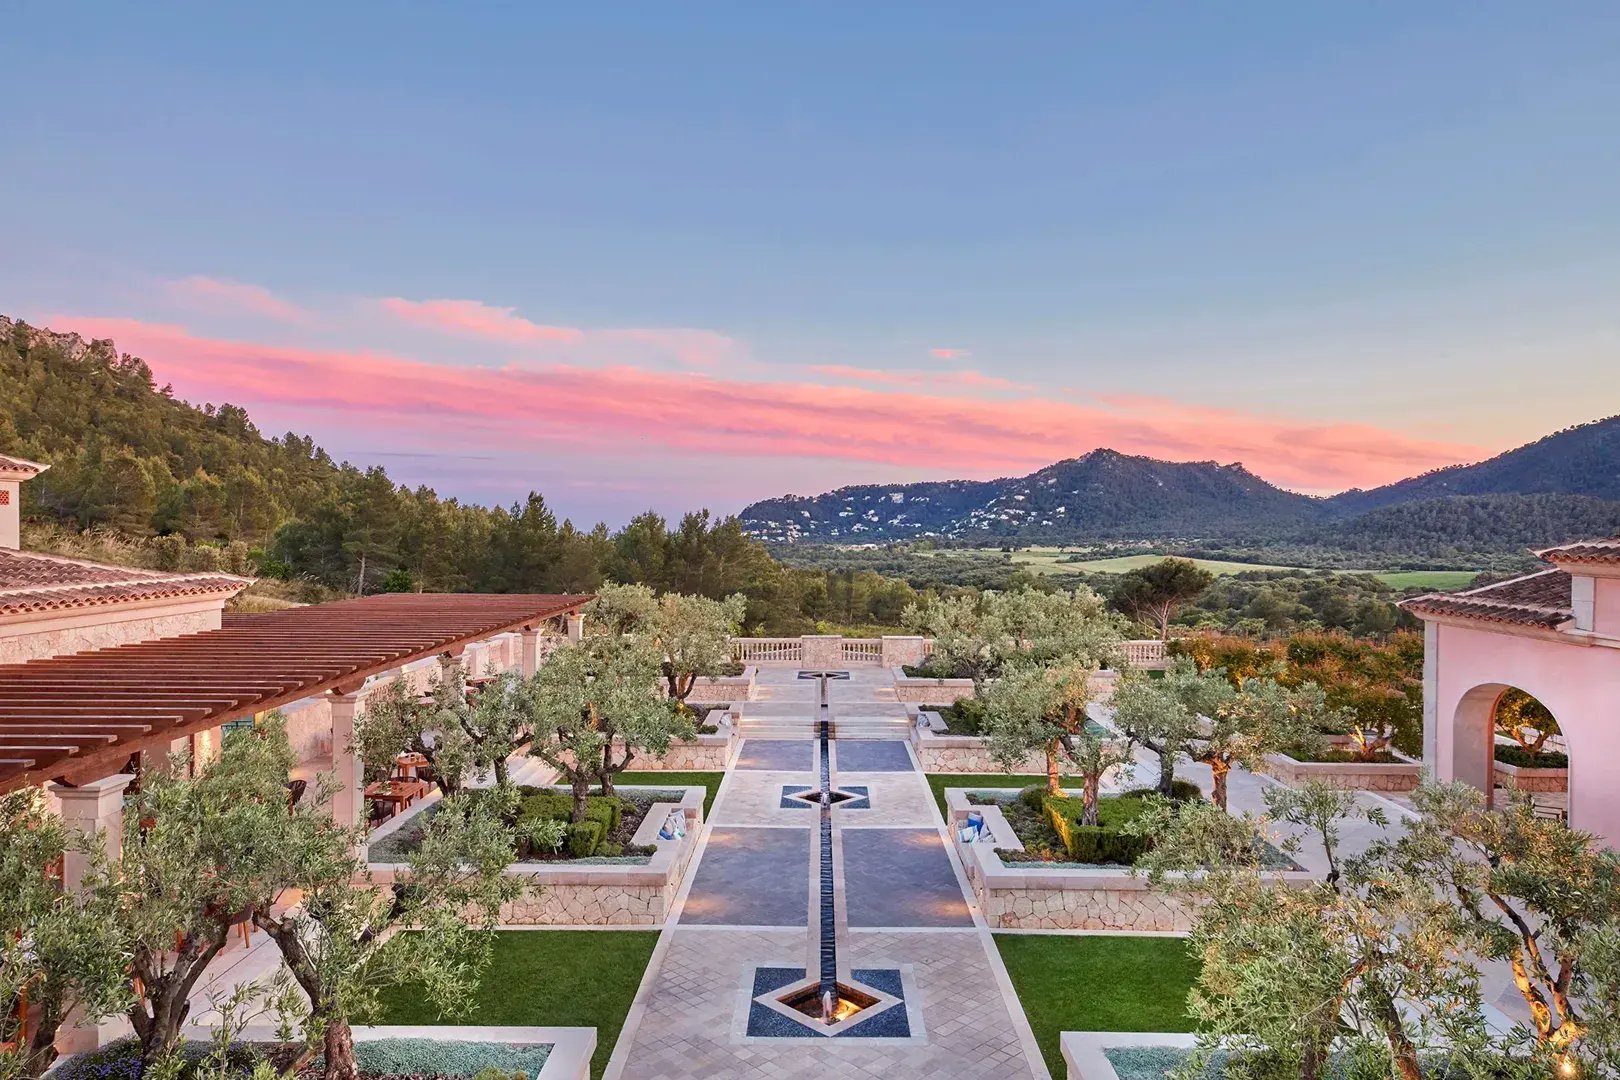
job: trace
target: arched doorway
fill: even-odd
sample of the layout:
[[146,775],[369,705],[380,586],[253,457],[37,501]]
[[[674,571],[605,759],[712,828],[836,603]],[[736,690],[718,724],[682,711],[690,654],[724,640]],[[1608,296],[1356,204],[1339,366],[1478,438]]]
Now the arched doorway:
[[1550,816],[1568,817],[1568,756],[1563,734],[1553,713],[1530,692],[1509,684],[1485,684],[1468,691],[1459,701],[1453,723],[1452,776],[1482,790],[1494,804],[1499,787],[1529,794],[1540,812]]

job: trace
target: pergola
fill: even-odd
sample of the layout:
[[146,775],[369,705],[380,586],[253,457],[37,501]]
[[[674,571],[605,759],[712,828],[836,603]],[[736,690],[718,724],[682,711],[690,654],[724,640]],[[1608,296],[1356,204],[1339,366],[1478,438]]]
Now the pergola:
[[383,594],[365,598],[257,614],[227,614],[220,629],[0,667],[0,793],[54,779],[72,787],[117,773],[133,752],[167,748],[173,740],[319,694],[353,695],[367,679],[428,657],[459,654],[469,643],[510,631],[524,631],[530,648],[544,622],[577,612],[592,597],[548,594]]

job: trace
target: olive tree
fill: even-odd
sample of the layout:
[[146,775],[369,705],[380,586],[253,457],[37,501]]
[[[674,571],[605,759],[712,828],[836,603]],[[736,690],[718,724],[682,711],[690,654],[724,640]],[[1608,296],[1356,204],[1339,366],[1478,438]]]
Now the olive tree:
[[1096,670],[1084,661],[1076,660],[1048,667],[1023,667],[1010,671],[986,689],[983,731],[991,758],[1010,771],[1018,770],[1032,753],[1044,754],[1048,793],[1061,795],[1060,768],[1066,759],[1083,777],[1083,824],[1096,825],[1098,796],[1102,777],[1109,770],[1132,760],[1126,744],[1107,740],[1086,715],[1092,696],[1091,678]]
[[[1197,902],[1190,944],[1202,964],[1190,1007],[1200,1026],[1194,1072],[1218,1053],[1230,1053],[1221,1074],[1234,1080],[1317,1079],[1328,1074],[1328,1058],[1336,1050],[1400,1080],[1421,1080],[1424,1056],[1462,1055],[1487,1045],[1477,974],[1461,949],[1448,906],[1423,875],[1386,859],[1349,857],[1341,850],[1341,822],[1359,817],[1379,826],[1387,824],[1380,811],[1362,809],[1354,794],[1311,783],[1300,789],[1268,788],[1266,817],[1227,815],[1211,803],[1172,805],[1161,800],[1128,828],[1156,841],[1136,867],[1156,886],[1186,895]],[[1258,839],[1276,825],[1288,826],[1317,845],[1328,868],[1323,880],[1290,887],[1267,879]],[[1298,855],[1302,842],[1285,839],[1282,848]]]
[[241,874],[243,855],[259,846],[268,826],[288,819],[287,775],[294,760],[280,725],[272,722],[263,732],[241,731],[225,737],[220,756],[192,778],[183,766],[146,776],[139,792],[126,804],[121,857],[93,868],[85,881],[106,921],[105,932],[142,986],[142,994],[128,1003],[127,1014],[139,1043],[143,1069],[159,1062],[176,1049],[190,1008],[188,1001],[200,977],[225,944],[232,924],[265,898]]
[[[56,1059],[55,1040],[70,1011],[78,1009],[81,1022],[93,1022],[128,1008],[132,995],[128,973],[129,958],[107,932],[111,916],[104,909],[107,894],[92,889],[73,893],[63,890],[59,874],[64,856],[72,851],[93,858],[101,847],[97,840],[66,829],[61,818],[47,808],[42,790],[33,788],[0,796],[0,1080],[40,1077]],[[29,1029],[25,1034],[17,1006],[26,999]]]
[[1231,693],[1223,680],[1205,678],[1190,659],[1182,656],[1157,680],[1140,671],[1127,672],[1118,682],[1112,700],[1114,722],[1131,740],[1144,746],[1157,756],[1159,766],[1158,793],[1167,798],[1172,794],[1175,766],[1179,755],[1190,755],[1193,743],[1201,728],[1202,718],[1216,709]]
[[700,596],[667,593],[659,598],[653,625],[653,634],[657,649],[662,653],[662,671],[669,697],[683,711],[688,711],[685,704],[699,676],[715,677],[723,674],[731,662],[731,638],[737,633],[746,614],[747,599],[741,594],[735,594],[721,601]]
[[1080,658],[1101,667],[1114,661],[1123,637],[1120,616],[1107,611],[1102,598],[1084,586],[1070,592],[1045,592],[1030,588],[945,598],[908,608],[902,620],[910,630],[934,638],[934,662],[956,676],[972,678],[978,696],[988,681],[1014,666],[1041,666]]
[[582,821],[592,780],[598,780],[605,795],[613,793],[613,776],[627,767],[638,752],[662,755],[676,738],[692,738],[693,728],[689,717],[670,709],[656,689],[661,664],[656,648],[642,637],[594,636],[558,649],[536,675],[529,696],[533,734],[530,752],[566,776],[573,796],[572,821]]
[[[253,908],[253,921],[273,939],[292,979],[307,997],[306,1040],[321,1047],[326,1080],[358,1080],[351,1025],[374,1015],[382,987],[407,981],[420,986],[443,1015],[465,1014],[473,1005],[478,981],[492,954],[493,934],[503,904],[517,897],[522,887],[503,872],[515,858],[514,835],[500,804],[510,796],[470,791],[446,798],[428,821],[422,841],[410,856],[409,867],[386,882],[376,881],[356,847],[362,836],[341,828],[319,811],[297,809],[266,825],[252,851],[244,853],[238,873],[251,880],[261,899]],[[297,905],[278,911],[273,898],[288,890],[302,897]]]
[[492,772],[498,787],[510,787],[509,759],[530,737],[529,682],[513,670],[499,673],[476,689],[469,688],[464,667],[456,663],[445,665],[425,696],[412,689],[404,679],[395,679],[370,693],[354,721],[354,749],[366,766],[368,779],[383,779],[400,753],[413,752],[423,755],[432,766],[434,781],[445,794],[455,794],[476,774]]
[[[1531,1018],[1529,1029],[1536,1047],[1549,1059],[1561,1064],[1579,1059],[1587,1051],[1580,1045],[1587,1022],[1574,986],[1588,980],[1598,1002],[1615,1000],[1614,970],[1600,976],[1606,929],[1620,924],[1620,856],[1602,846],[1592,835],[1537,816],[1528,798],[1513,798],[1497,809],[1488,808],[1484,794],[1465,784],[1424,784],[1412,795],[1419,817],[1400,838],[1380,846],[1382,855],[1437,884],[1454,905],[1461,934],[1476,953],[1508,963]],[[1582,944],[1596,945],[1594,974],[1582,976]]]

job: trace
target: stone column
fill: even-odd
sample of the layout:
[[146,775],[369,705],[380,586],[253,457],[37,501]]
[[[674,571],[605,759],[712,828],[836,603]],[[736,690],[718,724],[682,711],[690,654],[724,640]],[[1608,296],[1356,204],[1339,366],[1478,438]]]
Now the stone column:
[[[98,839],[98,845],[110,859],[116,860],[121,854],[123,822],[123,794],[134,778],[132,774],[117,774],[73,788],[55,781],[47,785],[49,792],[58,799],[62,818],[71,832]],[[86,853],[70,850],[64,856],[64,889],[74,894],[80,889],[84,875],[90,864],[90,858]]]
[[519,663],[521,673],[524,678],[532,678],[538,670],[539,662],[539,646],[541,634],[541,630],[525,628],[520,632],[519,641],[520,656]]
[[801,639],[801,663],[803,668],[809,670],[834,669],[843,668],[842,635],[803,635]]
[[353,748],[354,720],[361,695],[357,692],[345,694],[330,693],[328,697],[332,726],[332,754],[335,777],[342,789],[333,794],[332,811],[334,820],[340,827],[351,828],[365,821],[363,766]]
[[[130,774],[117,774],[76,787],[51,781],[46,788],[58,801],[60,815],[69,831],[92,839],[112,861],[121,856],[123,824],[123,797],[127,787],[135,778]],[[55,1045],[59,1053],[66,1055],[93,1051],[100,1047],[99,1025],[85,1018],[79,1009],[73,1008],[59,1030]],[[80,891],[91,860],[88,853],[69,849],[64,855],[63,888],[71,894]]]
[[565,615],[567,637],[570,641],[577,642],[583,638],[585,616],[583,612],[575,612]]
[[924,637],[918,636],[884,635],[881,640],[881,664],[886,667],[920,665],[924,658]]
[[1439,699],[1439,624],[1431,621],[1424,624],[1424,657],[1422,715],[1423,734],[1422,749],[1423,764],[1433,778],[1439,779],[1438,743],[1439,731],[1438,703]]

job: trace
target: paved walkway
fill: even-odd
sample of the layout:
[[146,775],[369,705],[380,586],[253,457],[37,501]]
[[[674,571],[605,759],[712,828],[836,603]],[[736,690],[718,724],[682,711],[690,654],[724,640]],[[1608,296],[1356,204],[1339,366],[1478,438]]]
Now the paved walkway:
[[[831,746],[834,789],[866,788],[871,809],[834,809],[834,890],[840,979],[859,971],[898,971],[907,1023],[903,1036],[863,1037],[859,1025],[834,1039],[811,1031],[796,1037],[749,1035],[749,1019],[758,968],[818,969],[817,934],[818,808],[783,804],[782,789],[817,786],[815,746],[804,742],[749,740],[723,785],[674,924],[666,929],[651,977],[607,1077],[625,1080],[870,1077],[885,1080],[934,1080],[951,1077],[991,1080],[1047,1076],[984,924],[974,910],[924,779],[905,742],[841,740]],[[904,715],[886,671],[853,671],[851,681],[830,684],[830,709],[834,716]],[[814,683],[798,682],[794,671],[766,669],[760,697],[779,707],[792,703],[807,718],[816,710]]]

